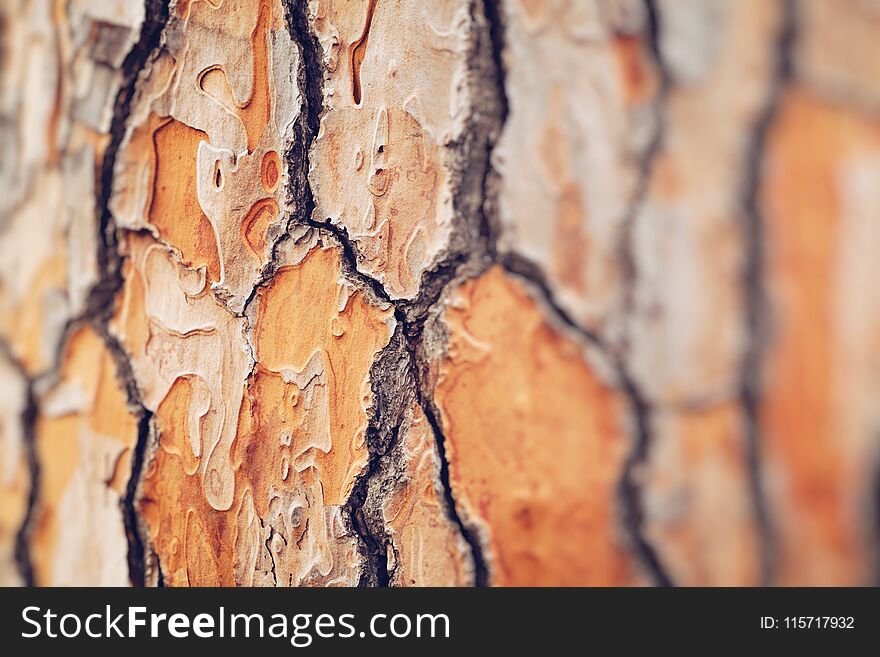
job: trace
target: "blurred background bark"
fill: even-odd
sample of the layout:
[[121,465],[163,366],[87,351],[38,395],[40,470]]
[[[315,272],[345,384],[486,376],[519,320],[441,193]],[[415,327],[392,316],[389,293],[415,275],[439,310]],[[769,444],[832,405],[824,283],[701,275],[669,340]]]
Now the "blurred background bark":
[[5,0],[0,11],[0,583],[47,585],[840,585],[877,583],[880,528],[880,258],[880,3],[870,0],[122,0]]

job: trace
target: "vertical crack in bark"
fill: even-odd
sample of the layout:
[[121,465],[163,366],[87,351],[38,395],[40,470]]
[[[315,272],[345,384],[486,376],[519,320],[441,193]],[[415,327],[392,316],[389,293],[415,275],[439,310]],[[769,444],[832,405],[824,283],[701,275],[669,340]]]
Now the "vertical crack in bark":
[[169,18],[169,0],[145,0],[145,17],[138,40],[123,62],[122,69],[122,84],[116,96],[109,134],[110,139],[101,164],[101,177],[96,193],[96,207],[98,214],[98,251],[97,256],[100,279],[90,292],[83,320],[91,321],[115,361],[119,378],[124,383],[129,404],[136,412],[138,423],[138,434],[132,457],[131,472],[121,506],[128,545],[129,578],[134,586],[143,586],[146,582],[145,541],[136,508],[137,492],[145,460],[152,423],[152,414],[145,408],[126,352],[109,331],[116,297],[123,284],[122,275],[122,258],[118,251],[118,241],[115,224],[109,204],[113,188],[113,179],[117,156],[125,135],[139,75],[158,46],[164,28]]
[[499,115],[501,126],[505,123],[509,113],[509,101],[506,91],[506,71],[503,61],[503,55],[505,40],[505,30],[500,8],[500,0],[483,0],[483,10],[488,26],[488,34],[491,47],[491,59],[494,67],[494,71],[491,77],[497,102],[499,106]]
[[314,210],[315,204],[309,179],[310,153],[312,144],[318,134],[323,106],[323,72],[320,60],[320,46],[317,38],[310,29],[308,15],[308,3],[297,0],[288,0],[284,3],[289,32],[293,41],[299,48],[299,69],[297,73],[297,82],[302,101],[302,108],[294,126],[295,138],[287,157],[290,177],[290,191],[295,213],[304,219],[310,219]]
[[[626,458],[618,485],[618,494],[622,510],[623,524],[637,557],[657,585],[670,587],[673,583],[656,551],[645,535],[643,528],[642,492],[638,474],[648,456],[652,439],[650,406],[626,366],[623,355],[628,347],[628,332],[624,331],[619,355],[605,350],[613,362],[624,394],[630,407],[630,416],[634,426],[633,446]],[[647,43],[649,52],[659,74],[659,88],[653,103],[654,127],[649,143],[639,162],[637,181],[623,220],[619,253],[624,279],[622,316],[625,323],[633,313],[635,288],[638,274],[633,242],[635,223],[649,191],[653,170],[664,143],[666,130],[666,105],[672,82],[661,48],[662,20],[655,0],[644,0],[647,25]]]
[[[506,71],[503,60],[505,41],[505,26],[498,0],[483,0],[483,14],[488,26],[487,32],[488,42],[484,46],[489,48],[488,71],[484,71],[491,83],[484,88],[491,89],[493,103],[489,107],[494,119],[494,135],[490,132],[485,140],[483,169],[481,182],[482,192],[482,200],[479,207],[480,233],[485,242],[489,257],[494,260],[497,256],[498,210],[497,188],[500,176],[492,163],[492,155],[505,125],[509,114],[509,101],[506,89]],[[476,61],[480,62],[479,51],[485,39],[476,39]]]
[[[133,453],[131,474],[126,489],[125,496],[122,502],[125,529],[129,547],[128,552],[129,573],[132,584],[136,586],[145,586],[147,570],[144,537],[146,533],[141,525],[141,521],[136,508],[137,492],[146,459],[146,455],[153,424],[153,414],[142,407],[138,421],[138,434]],[[158,560],[154,560],[160,577],[162,572],[158,568]]]
[[353,530],[358,537],[365,563],[359,586],[388,586],[393,575],[388,566],[388,550],[394,548],[381,517],[371,517],[366,506],[369,482],[384,470],[383,462],[393,451],[401,439],[399,434],[406,406],[413,401],[418,402],[431,425],[440,461],[440,477],[448,514],[468,544],[475,569],[475,585],[484,587],[489,581],[481,546],[474,532],[462,521],[450,486],[444,440],[433,404],[427,398],[420,373],[419,356],[423,326],[428,311],[438,300],[443,290],[465,261],[463,257],[454,257],[424,275],[419,297],[412,301],[393,301],[380,282],[357,270],[357,251],[344,227],[307,218],[305,224],[332,234],[339,243],[346,275],[371,292],[379,300],[393,307],[397,328],[388,346],[378,355],[370,374],[373,397],[373,411],[367,430],[368,466],[358,477],[345,509]]
[[391,540],[380,509],[367,507],[370,482],[385,470],[385,462],[400,441],[400,430],[405,410],[413,398],[414,381],[413,374],[404,346],[404,324],[399,321],[388,346],[378,354],[370,373],[373,400],[372,413],[366,432],[366,440],[368,451],[368,465],[358,477],[345,506],[346,514],[360,541],[365,566],[358,586],[389,586],[392,574],[388,565],[388,552],[391,547]]
[[762,369],[766,346],[768,323],[768,304],[764,283],[764,250],[763,233],[764,219],[760,201],[762,165],[769,131],[775,120],[783,92],[792,75],[792,53],[797,31],[795,0],[783,0],[782,21],[776,43],[776,60],[767,103],[758,117],[753,130],[746,158],[742,197],[743,209],[741,224],[745,246],[746,258],[742,274],[742,284],[746,310],[746,327],[748,334],[748,344],[741,360],[740,379],[740,403],[744,419],[747,444],[747,458],[753,509],[761,533],[761,567],[762,584],[772,583],[775,567],[773,553],[773,530],[765,495],[760,454],[761,437],[760,416]]
[[98,266],[101,278],[91,291],[84,316],[96,318],[106,323],[112,313],[114,299],[122,284],[121,266],[122,259],[117,250],[117,237],[115,224],[109,205],[113,189],[114,170],[118,153],[124,138],[139,74],[158,45],[169,16],[169,0],[145,0],[145,17],[138,40],[122,63],[122,83],[115,100],[109,133],[110,138],[101,164],[100,179],[96,193],[96,208],[99,215]]
[[[358,271],[356,250],[344,228],[313,219],[315,204],[309,178],[311,148],[320,128],[320,119],[323,109],[323,74],[319,58],[320,46],[309,25],[308,3],[293,0],[284,3],[289,32],[300,53],[298,84],[302,100],[302,109],[296,122],[294,143],[287,154],[291,200],[294,210],[290,225],[298,222],[331,233],[339,244],[345,273],[368,290],[379,300],[394,306],[380,282]],[[368,518],[365,508],[369,482],[380,468],[380,461],[398,441],[400,417],[388,422],[385,416],[386,393],[379,370],[383,369],[383,361],[391,347],[391,343],[378,356],[371,370],[371,385],[373,393],[373,406],[366,433],[368,465],[357,478],[344,508],[351,530],[357,538],[364,563],[358,586],[387,586],[390,580],[387,556],[388,537],[384,527],[378,528],[374,519]],[[275,252],[264,275],[265,279],[271,276],[275,258]],[[399,323],[403,320],[402,312],[394,311]]]
[[[468,546],[474,567],[474,585],[478,587],[485,587],[489,585],[489,573],[480,539],[475,531],[463,521],[450,481],[449,462],[446,452],[446,439],[433,401],[424,395],[421,385],[417,385],[417,392],[419,404],[431,428],[440,463],[439,476],[440,482],[443,493],[448,518],[455,525]],[[420,369],[416,361],[417,347],[410,346],[414,370],[418,373]]]
[[[393,574],[388,567],[387,551],[393,547],[382,519],[369,516],[365,507],[370,481],[383,470],[382,461],[390,455],[400,440],[399,434],[405,408],[410,402],[417,401],[431,424],[440,462],[440,478],[449,518],[459,530],[469,547],[475,570],[475,585],[482,586],[488,585],[488,574],[481,546],[475,534],[462,520],[450,486],[444,440],[433,404],[427,397],[422,381],[419,352],[424,324],[428,311],[438,300],[446,286],[465,262],[462,256],[453,257],[424,275],[419,297],[412,301],[393,301],[378,281],[357,270],[357,252],[345,228],[329,223],[308,219],[304,222],[317,229],[331,233],[339,243],[346,275],[373,293],[375,297],[394,308],[394,315],[398,326],[390,343],[377,357],[370,374],[374,401],[373,412],[367,431],[368,467],[358,478],[346,506],[346,514],[360,541],[366,567],[360,582],[360,586],[389,586]],[[406,372],[401,372],[399,366],[402,359]],[[395,376],[395,357],[399,361]]]
[[[288,171],[288,203],[291,209],[286,225],[271,245],[269,257],[243,306],[245,310],[254,300],[259,289],[268,283],[276,271],[279,248],[290,236],[290,229],[299,222],[311,217],[315,206],[309,179],[310,152],[311,146],[318,133],[323,106],[322,80],[323,76],[319,55],[320,48],[317,38],[309,29],[308,12],[308,3],[295,0],[282,0],[286,26],[293,42],[299,50],[298,70],[296,75],[297,85],[301,100],[301,109],[293,125],[293,136],[290,145],[284,155]],[[247,313],[243,310],[236,316],[246,318]]]
[[[392,300],[379,281],[358,270],[359,252],[345,228],[313,217],[315,203],[308,177],[311,146],[319,131],[323,100],[319,45],[309,26],[307,3],[287,3],[289,30],[301,53],[299,82],[305,108],[299,127],[302,137],[288,155],[292,199],[298,214],[293,220],[332,234],[340,246],[346,275],[374,294],[377,299],[392,306],[398,326],[390,343],[378,356],[371,370],[373,413],[367,428],[368,465],[358,478],[346,506],[346,514],[359,541],[366,565],[359,584],[363,586],[388,586],[393,574],[388,567],[388,549],[394,549],[383,520],[365,508],[369,482],[384,470],[383,462],[397,445],[406,403],[418,402],[431,424],[441,463],[441,481],[448,513],[470,548],[477,586],[488,584],[488,574],[480,544],[473,530],[462,521],[450,485],[444,440],[435,409],[421,381],[419,355],[425,318],[451,281],[469,264],[478,273],[486,267],[485,254],[494,257],[494,232],[491,225],[492,176],[491,156],[508,110],[501,63],[502,34],[497,2],[486,1],[482,9],[487,25],[478,21],[478,0],[470,6],[476,27],[469,73],[480,77],[472,83],[480,95],[466,134],[456,146],[462,156],[455,196],[456,213],[462,218],[465,231],[477,226],[479,241],[464,240],[465,248],[454,249],[440,262],[422,275],[418,296],[412,300]],[[485,90],[486,73],[496,84]]]
[[651,423],[651,409],[648,402],[641,393],[622,362],[616,360],[616,368],[621,381],[622,389],[630,405],[631,420],[635,423],[634,445],[627,457],[618,487],[623,513],[623,523],[637,556],[658,587],[675,585],[663,565],[657,552],[648,540],[643,531],[644,509],[643,511],[642,488],[639,481],[639,470],[647,459],[652,440]]
[[[129,405],[134,408],[137,416],[137,437],[133,448],[130,474],[121,504],[121,509],[128,546],[127,556],[130,580],[134,586],[145,586],[147,582],[147,573],[146,530],[138,513],[136,506],[140,481],[147,459],[147,454],[153,430],[153,413],[144,406],[128,355],[123,347],[109,331],[106,322],[95,321],[95,328],[107,347],[115,363],[119,378],[124,382]],[[157,577],[161,582],[162,576],[157,556],[152,555]]]
[[[635,224],[648,193],[655,164],[665,140],[667,119],[666,114],[666,106],[672,83],[672,78],[663,56],[660,43],[662,26],[658,7],[655,0],[643,0],[647,23],[647,40],[648,50],[659,75],[659,87],[652,103],[654,126],[647,146],[638,163],[638,172],[635,187],[624,214],[618,251],[624,279],[624,286],[622,316],[627,319],[632,312],[634,303],[635,284],[638,274],[633,244]],[[627,346],[628,336],[624,331],[623,348]]]
[[466,133],[458,145],[463,161],[455,191],[455,209],[465,220],[465,227],[477,228],[476,240],[467,245],[467,251],[448,258],[436,268],[422,277],[419,299],[403,306],[409,322],[406,333],[418,404],[430,425],[439,461],[439,478],[448,518],[458,530],[468,547],[473,565],[475,586],[484,587],[490,584],[489,572],[481,541],[476,529],[463,520],[450,480],[450,467],[440,415],[427,384],[428,363],[423,351],[424,323],[429,311],[439,300],[447,286],[468,267],[467,277],[477,276],[497,259],[497,194],[499,175],[492,164],[492,157],[509,113],[503,62],[504,26],[498,0],[474,0],[470,5],[470,15],[475,29],[468,58],[468,74],[474,99]]
[[269,556],[271,567],[271,574],[274,588],[278,585],[276,565],[274,554],[272,550],[271,544],[273,536],[276,535],[273,527],[270,524],[268,534],[264,542],[264,545]]

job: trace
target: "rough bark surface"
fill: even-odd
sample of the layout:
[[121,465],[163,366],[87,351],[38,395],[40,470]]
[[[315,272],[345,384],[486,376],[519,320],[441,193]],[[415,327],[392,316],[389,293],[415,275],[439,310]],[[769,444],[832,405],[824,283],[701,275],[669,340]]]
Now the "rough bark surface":
[[880,8],[862,0],[221,0],[9,0],[0,7],[0,530],[0,584],[367,586],[868,584],[878,579],[880,448],[880,302],[875,244],[880,238]]

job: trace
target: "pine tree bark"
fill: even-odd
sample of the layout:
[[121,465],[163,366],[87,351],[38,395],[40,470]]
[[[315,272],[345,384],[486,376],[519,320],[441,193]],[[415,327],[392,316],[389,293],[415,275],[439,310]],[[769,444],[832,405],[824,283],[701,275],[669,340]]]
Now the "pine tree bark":
[[880,418],[873,407],[880,388],[880,308],[873,243],[880,239],[880,9],[863,0],[484,0],[124,0],[9,0],[1,8],[0,146],[0,584],[355,586],[867,584],[877,579]]

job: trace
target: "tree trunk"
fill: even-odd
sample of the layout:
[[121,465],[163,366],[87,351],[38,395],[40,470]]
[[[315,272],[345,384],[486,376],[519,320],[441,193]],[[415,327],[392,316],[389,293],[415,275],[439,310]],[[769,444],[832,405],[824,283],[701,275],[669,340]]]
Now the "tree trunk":
[[644,585],[866,584],[878,577],[880,277],[880,10],[861,0],[645,0],[171,0],[10,0],[2,5],[0,230],[0,583],[47,585]]

